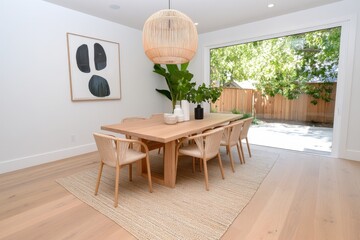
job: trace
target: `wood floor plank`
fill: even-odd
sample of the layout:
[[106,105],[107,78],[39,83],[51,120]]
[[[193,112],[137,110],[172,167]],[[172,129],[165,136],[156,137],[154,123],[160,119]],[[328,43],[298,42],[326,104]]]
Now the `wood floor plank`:
[[27,211],[22,212],[18,214],[0,221],[0,229],[3,229],[0,233],[0,238],[8,236],[42,222],[47,219],[57,215],[82,204],[76,197],[69,195],[63,197],[53,201],[47,203],[35,208],[33,208]]
[[[281,156],[249,204],[237,218],[223,237],[223,239],[309,239],[360,239],[359,228],[354,226],[360,226],[360,188],[360,163],[350,161],[319,156],[314,156],[288,151],[280,151]],[[353,209],[350,214],[349,209]]]
[[[268,188],[273,188],[273,193],[271,197],[267,201],[264,207],[262,212],[256,220],[255,224],[256,228],[252,228],[252,229],[247,236],[247,239],[278,239],[282,232],[283,231],[287,231],[290,229],[284,229],[285,223],[290,220],[287,217],[291,210],[296,210],[291,208],[292,203],[297,200],[295,198],[296,190],[301,180],[301,171],[303,164],[299,161],[293,163],[292,166],[295,170],[283,172],[280,176],[281,176],[281,180],[277,186],[273,185]],[[259,231],[258,228],[262,229],[266,229],[266,231]],[[281,161],[281,157],[279,160]]]

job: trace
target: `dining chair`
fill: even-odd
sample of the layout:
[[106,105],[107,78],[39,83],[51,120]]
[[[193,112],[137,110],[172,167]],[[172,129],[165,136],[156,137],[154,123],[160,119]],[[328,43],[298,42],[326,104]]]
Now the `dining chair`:
[[[100,183],[103,167],[105,165],[115,168],[116,172],[115,183],[115,188],[114,207],[118,207],[118,194],[119,182],[120,168],[127,165],[129,166],[129,180],[132,181],[132,163],[139,161],[145,158],[146,160],[147,173],[148,179],[149,191],[152,192],[151,169],[150,171],[149,152],[148,147],[140,141],[131,139],[117,138],[113,136],[97,133],[93,133],[100,157],[100,164],[95,190],[95,195],[97,195]],[[138,151],[130,148],[130,144],[137,144],[143,147],[145,152]]]
[[224,146],[226,147],[226,151],[229,155],[232,171],[235,172],[234,162],[232,156],[231,148],[234,146],[238,147],[237,148],[239,160],[241,164],[243,163],[242,152],[241,154],[240,143],[239,139],[245,121],[241,120],[236,121],[230,123],[230,124],[225,127],[224,126],[224,131],[222,139],[220,143],[220,146]]
[[[195,165],[195,159],[200,159],[202,162],[204,172],[205,180],[205,187],[207,191],[209,190],[208,173],[207,165],[207,161],[217,156],[221,174],[224,180],[224,172],[222,164],[221,157],[219,152],[220,144],[224,129],[222,128],[217,128],[208,131],[181,139],[177,144],[176,149],[176,172],[177,170],[178,162],[180,153],[182,155],[192,156],[193,166]],[[187,146],[182,144],[186,142],[190,143]]]
[[[158,149],[158,154],[160,154],[161,149],[164,148],[164,144],[159,142],[147,140],[143,140],[143,141],[148,147],[149,151],[151,151],[155,149]],[[137,121],[145,120],[147,118],[139,117],[127,117],[122,120],[122,123],[126,122],[130,122]],[[127,135],[126,134],[126,138],[129,139],[134,139],[138,140],[139,139],[133,136]]]
[[240,144],[241,151],[243,160],[243,163],[245,163],[245,159],[242,144],[242,140],[245,139],[246,141],[249,157],[251,157],[251,152],[248,140],[248,132],[250,127],[253,120],[253,117],[249,117],[251,118],[242,119],[244,120],[244,124],[241,132],[239,140]]

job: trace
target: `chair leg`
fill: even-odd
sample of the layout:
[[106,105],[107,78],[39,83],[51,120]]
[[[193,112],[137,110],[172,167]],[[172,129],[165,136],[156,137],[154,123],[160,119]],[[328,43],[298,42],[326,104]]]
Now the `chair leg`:
[[[162,159],[162,163],[164,166],[164,162],[165,158],[164,160],[165,154],[165,149],[166,148],[162,147],[163,151]],[[160,149],[159,152],[160,154]]]
[[243,162],[240,163],[242,164],[244,162],[245,163],[244,151],[242,146],[242,142],[243,141],[239,140],[239,144],[241,151],[242,156]]
[[[178,159],[179,155],[177,151],[175,153],[175,174],[174,179],[175,177],[175,182],[176,184],[177,175],[178,163]],[[164,165],[164,161],[163,162],[163,167]],[[162,159],[164,160],[164,158]]]
[[195,168],[196,170],[195,164],[196,162],[195,157],[192,157],[192,168],[193,166],[192,172],[195,173]]
[[243,159],[240,147],[240,143],[239,142],[236,144],[239,158],[241,164],[246,162],[245,161],[244,159]]
[[207,166],[207,162],[204,158],[203,160],[202,158],[204,171],[205,181],[205,187],[207,191],[209,191],[208,174]]
[[249,145],[248,139],[246,136],[245,140],[246,139],[247,148],[248,148],[249,157],[251,157],[251,153]]
[[100,183],[102,172],[104,163],[101,161],[100,162],[99,170],[98,174],[97,181],[95,189],[95,193],[93,194],[97,195]]
[[178,162],[178,155],[179,155],[176,151],[175,156],[175,169],[177,172]]
[[224,173],[221,157],[219,152],[218,155],[217,154],[220,169],[222,177],[223,180],[224,178]]
[[146,158],[147,172],[148,180],[149,188],[149,192],[150,192],[154,191],[152,189],[152,184],[151,173],[150,164],[149,157],[147,154]]
[[132,181],[132,164],[127,165],[129,166],[129,181]]
[[116,172],[115,187],[115,194],[114,207],[117,207],[118,205],[118,194],[119,182],[120,168],[118,164],[116,167]]
[[232,171],[235,172],[234,164],[231,151],[230,145],[227,145],[226,148],[229,154],[231,166],[232,167]]

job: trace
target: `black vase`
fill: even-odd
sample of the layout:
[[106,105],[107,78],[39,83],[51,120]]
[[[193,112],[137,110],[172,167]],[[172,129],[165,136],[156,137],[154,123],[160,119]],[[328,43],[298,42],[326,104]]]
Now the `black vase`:
[[194,110],[195,115],[195,119],[203,119],[204,111],[203,111],[204,109],[198,104],[196,108]]

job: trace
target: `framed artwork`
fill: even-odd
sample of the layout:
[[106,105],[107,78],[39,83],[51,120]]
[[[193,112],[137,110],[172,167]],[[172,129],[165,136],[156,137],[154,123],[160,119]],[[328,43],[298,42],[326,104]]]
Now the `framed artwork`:
[[97,100],[104,100],[121,99],[120,69],[120,56],[119,43],[112,42],[95,38],[83,36],[71,33],[67,33],[67,39],[68,57],[70,81],[71,95],[72,101]]

